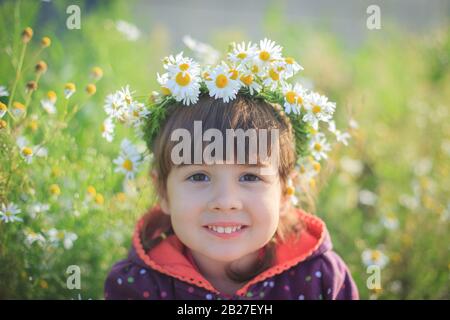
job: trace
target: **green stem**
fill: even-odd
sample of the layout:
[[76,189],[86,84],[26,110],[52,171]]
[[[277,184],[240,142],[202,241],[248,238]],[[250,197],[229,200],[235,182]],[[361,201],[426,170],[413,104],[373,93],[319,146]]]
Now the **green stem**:
[[19,64],[16,71],[16,75],[11,92],[10,98],[8,102],[8,109],[10,108],[13,101],[17,85],[20,78],[22,67],[24,59],[27,46],[27,43],[24,43],[22,49],[19,61]]

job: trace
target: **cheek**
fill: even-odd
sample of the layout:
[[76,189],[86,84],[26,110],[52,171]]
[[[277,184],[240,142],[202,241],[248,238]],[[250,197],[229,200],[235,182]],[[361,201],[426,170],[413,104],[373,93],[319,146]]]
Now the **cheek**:
[[265,229],[265,232],[273,233],[277,230],[280,214],[280,192],[276,189],[272,189],[261,194],[253,193],[254,194],[249,194],[247,204],[248,207],[252,213],[252,217],[254,224],[260,227],[259,230]]

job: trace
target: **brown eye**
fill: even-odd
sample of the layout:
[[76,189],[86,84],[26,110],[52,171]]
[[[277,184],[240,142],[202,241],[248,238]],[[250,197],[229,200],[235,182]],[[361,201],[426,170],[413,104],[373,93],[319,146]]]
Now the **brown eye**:
[[196,182],[204,182],[209,181],[209,177],[206,175],[202,173],[198,173],[189,177],[188,180]]
[[261,180],[258,176],[251,174],[247,174],[243,175],[240,179],[240,181],[250,182],[254,182],[261,181]]

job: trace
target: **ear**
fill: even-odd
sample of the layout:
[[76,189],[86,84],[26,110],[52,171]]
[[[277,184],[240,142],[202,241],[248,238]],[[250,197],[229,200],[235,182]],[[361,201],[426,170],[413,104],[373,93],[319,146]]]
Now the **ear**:
[[[159,190],[157,190],[159,201],[160,207],[163,212],[168,215],[170,215],[169,210],[169,204],[167,199],[165,195]],[[155,169],[153,169],[150,174],[154,186],[157,187],[158,183],[158,174]]]

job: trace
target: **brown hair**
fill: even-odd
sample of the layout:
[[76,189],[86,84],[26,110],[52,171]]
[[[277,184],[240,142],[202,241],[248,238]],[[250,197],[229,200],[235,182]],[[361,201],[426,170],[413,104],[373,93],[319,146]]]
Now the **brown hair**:
[[[203,94],[195,105],[187,107],[180,104],[173,104],[168,107],[166,120],[161,124],[161,129],[151,145],[152,152],[154,156],[152,168],[157,172],[157,179],[156,192],[163,197],[167,197],[167,179],[173,164],[171,158],[171,150],[177,142],[170,139],[173,130],[180,128],[187,129],[193,136],[194,128],[194,121],[202,121],[202,131],[212,128],[218,129],[225,137],[227,129],[275,129],[279,129],[279,152],[278,171],[284,194],[286,190],[288,176],[294,168],[296,162],[295,143],[291,123],[278,104],[272,104],[262,100],[256,100],[246,96],[238,94],[235,100],[226,103],[219,99],[215,99]],[[236,282],[243,282],[249,280],[271,266],[275,257],[275,246],[277,239],[282,241],[293,233],[299,233],[302,227],[296,213],[290,207],[281,218],[276,234],[266,247],[264,256],[249,273],[244,274],[235,272],[231,269],[227,270],[227,275]],[[164,231],[163,237],[173,233],[169,215],[154,217],[149,217],[144,226],[141,236],[144,247],[146,251],[155,246],[164,238],[161,237],[150,239],[151,232],[157,229]],[[268,138],[267,150],[269,155],[272,149]],[[246,142],[246,162],[248,154],[248,146]]]

